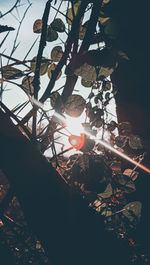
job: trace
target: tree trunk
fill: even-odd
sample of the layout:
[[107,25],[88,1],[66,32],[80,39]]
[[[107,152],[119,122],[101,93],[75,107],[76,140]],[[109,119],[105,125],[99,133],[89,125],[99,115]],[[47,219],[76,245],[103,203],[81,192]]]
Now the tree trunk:
[[89,209],[87,204],[78,194],[74,193],[62,179],[51,165],[47,161],[25,137],[21,133],[7,116],[0,109],[0,122],[2,125],[0,129],[0,167],[6,175],[11,185],[13,185],[16,195],[20,202],[26,218],[31,228],[41,241],[46,251],[52,265],[96,265],[101,263],[107,265],[111,263],[116,264],[129,264],[127,249],[123,242],[119,242],[109,233],[104,230],[103,219],[99,216],[95,215],[92,210]]

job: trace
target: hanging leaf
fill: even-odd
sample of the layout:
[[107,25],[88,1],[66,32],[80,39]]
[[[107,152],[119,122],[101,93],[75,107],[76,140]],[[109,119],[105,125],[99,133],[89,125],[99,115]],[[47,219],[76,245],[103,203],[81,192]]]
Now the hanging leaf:
[[[47,59],[44,57],[42,57],[42,60],[40,68],[40,75],[44,75],[47,71],[49,62],[45,60]],[[35,72],[36,67],[36,63],[37,57],[35,56],[32,60],[30,66],[32,71]]]
[[111,82],[107,81],[103,81],[103,84],[102,85],[103,91],[109,91],[111,88]]
[[82,86],[87,87],[91,87],[92,86],[92,82],[85,80],[82,78],[81,81]]
[[79,39],[82,40],[83,40],[87,29],[86,27],[80,26],[79,35]]
[[128,218],[130,222],[137,221],[135,220],[139,221],[141,216],[142,204],[141,202],[137,201],[133,202],[131,202],[126,205],[125,204],[124,211],[121,213]]
[[112,74],[117,66],[118,66],[118,64],[117,62],[115,67],[108,68],[110,67],[102,67],[104,66],[100,67],[100,72],[99,72],[97,80],[102,80],[106,78]]
[[104,192],[110,180],[111,172],[110,168],[108,166],[105,162],[102,156],[96,155],[82,154],[84,155],[80,156],[72,168],[72,176],[73,180],[78,182],[84,184],[85,190],[101,193]]
[[73,95],[69,96],[65,104],[65,110],[66,114],[67,114],[72,117],[79,117],[82,113],[85,107],[86,102],[84,98],[82,96],[78,95]]
[[127,175],[129,177],[134,181],[136,180],[139,174],[138,172],[133,170],[134,169],[125,169],[125,172],[124,170],[123,175]]
[[114,131],[117,127],[117,123],[115,121],[111,121],[107,126],[107,129],[110,131]]
[[16,68],[12,67],[8,65],[9,66],[5,66],[1,68],[1,72],[3,76],[3,78],[10,80],[11,79],[17,79],[23,76],[24,74],[22,71]]
[[119,133],[122,135],[126,135],[127,136],[131,134],[132,132],[131,124],[128,122],[121,122],[123,123],[119,123],[118,126]]
[[33,27],[33,32],[36,33],[41,33],[42,31],[42,20],[41,19],[38,19],[34,22]]
[[109,19],[103,23],[103,29],[105,34],[107,38],[114,40],[117,39],[118,35],[118,29],[115,21],[113,21],[115,20],[111,18]]
[[92,82],[92,81],[96,81],[97,74],[96,73],[95,67],[90,65],[86,63],[83,64],[83,65],[74,71],[74,74],[78,76],[81,76],[84,80]]
[[98,20],[102,23],[100,24],[103,24],[111,18],[109,17],[103,17],[99,16]]
[[131,178],[126,175],[120,174],[118,174],[114,176],[113,179],[113,183],[114,185],[127,193],[134,192],[136,189],[135,185],[132,180]]
[[50,97],[50,101],[52,108],[54,108],[57,100],[59,100],[57,99],[61,97],[59,93],[56,91],[57,92],[53,92]]
[[59,62],[62,57],[63,53],[62,47],[60,46],[56,46],[52,49],[51,54],[51,59],[55,62]]
[[59,32],[64,32],[65,30],[65,25],[63,21],[59,18],[55,19],[51,24],[51,28],[56,31]]
[[121,162],[116,160],[112,162],[110,166],[112,170],[115,174],[121,174],[122,170],[121,169]]
[[57,31],[53,30],[50,25],[47,29],[47,33],[46,40],[48,42],[52,42],[58,39],[58,35]]
[[[66,16],[66,20],[69,25],[72,25],[72,22],[74,18],[72,10],[72,8],[69,8],[67,11]],[[81,3],[81,1],[79,1],[73,5],[74,13],[76,17],[78,10]]]
[[137,150],[138,149],[142,149],[143,148],[141,140],[139,136],[137,136],[131,135],[129,138],[129,145],[132,149]]
[[127,142],[127,140],[128,140],[126,136],[118,135],[120,136],[116,136],[115,140],[115,144],[119,147],[122,148],[126,146]]
[[109,183],[106,188],[104,192],[99,194],[98,193],[98,197],[102,198],[106,199],[104,198],[109,198],[112,194],[113,190],[112,192],[112,187],[110,183]]
[[[56,64],[52,63],[48,68],[47,72],[48,74],[49,79],[51,79],[52,75],[52,71],[54,71],[56,67]],[[57,81],[59,79],[62,73],[61,71],[60,71],[56,79]]]
[[25,76],[22,81],[22,85],[28,93],[33,94],[34,92],[34,88],[32,84],[32,83],[34,79],[34,77],[32,76],[29,77]]

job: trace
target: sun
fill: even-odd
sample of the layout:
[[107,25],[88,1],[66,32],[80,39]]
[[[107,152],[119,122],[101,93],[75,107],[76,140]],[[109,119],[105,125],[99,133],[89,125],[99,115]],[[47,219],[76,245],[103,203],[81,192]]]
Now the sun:
[[82,115],[80,117],[76,118],[71,117],[67,115],[65,115],[66,117],[66,128],[70,134],[76,135],[79,136],[84,132],[84,128],[83,128],[82,124],[84,121],[84,119]]

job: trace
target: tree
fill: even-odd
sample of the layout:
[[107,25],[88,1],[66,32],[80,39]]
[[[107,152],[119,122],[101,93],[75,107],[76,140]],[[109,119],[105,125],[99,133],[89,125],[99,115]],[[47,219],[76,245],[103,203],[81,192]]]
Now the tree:
[[[102,154],[94,155],[94,144],[91,136],[95,133],[92,127],[96,127],[96,135],[100,129],[109,131],[110,142],[130,152],[132,156],[136,155],[140,160],[143,149],[140,138],[132,134],[129,123],[122,123],[118,126],[115,121],[107,122],[107,106],[116,90],[115,86],[107,77],[114,72],[118,65],[129,59],[127,54],[122,49],[122,44],[116,22],[114,18],[113,7],[110,2],[94,1],[71,1],[65,15],[67,22],[70,26],[65,44],[64,51],[61,46],[54,47],[51,53],[51,59],[43,58],[43,51],[47,41],[55,41],[59,33],[65,31],[64,21],[59,18],[60,8],[57,8],[57,17],[47,27],[50,7],[52,1],[47,1],[42,20],[37,20],[34,25],[33,30],[41,35],[38,53],[36,57],[31,60],[30,72],[25,75],[23,71],[11,65],[1,67],[2,80],[8,81],[23,77],[20,87],[25,91],[33,105],[31,111],[20,121],[14,113],[22,107],[21,105],[11,112],[2,102],[1,106],[5,113],[1,110],[0,114],[3,125],[1,129],[1,167],[14,189],[21,204],[27,219],[31,227],[40,238],[52,264],[86,264],[99,264],[99,249],[104,248],[101,257],[103,264],[109,264],[111,259],[120,265],[121,255],[125,256],[122,248],[113,236],[104,230],[102,216],[95,216],[96,212],[93,208],[89,210],[88,205],[95,207],[98,199],[98,210],[105,218],[107,229],[112,230],[119,236],[123,235],[125,244],[130,241],[127,225],[131,228],[133,223],[139,220],[141,204],[136,202],[131,205],[126,198],[126,193],[135,191],[134,178],[136,174],[135,169],[127,175],[122,170],[128,167],[122,160],[122,169],[119,160],[115,158],[110,151],[102,148],[98,143],[96,153],[100,150]],[[85,108],[89,122],[84,124],[86,131],[88,128],[88,135],[84,135],[84,143],[81,148],[82,155],[78,155],[78,160],[70,159],[72,171],[61,169],[61,156],[56,153],[54,135],[61,125],[63,130],[65,126],[63,118],[64,112],[72,116],[79,116]],[[82,85],[92,89],[88,97],[88,102],[81,96],[72,94],[79,76],[82,77]],[[56,81],[63,67],[65,67],[66,81],[61,95],[53,90]],[[40,76],[48,71],[50,80],[40,100],[38,94],[40,87]],[[38,151],[44,153],[49,144],[52,148],[53,156],[51,160],[56,161],[55,166],[61,176],[55,170]],[[49,97],[55,112],[50,118],[43,109],[43,104]],[[36,124],[44,118],[50,120],[44,129],[38,128]],[[29,140],[27,140],[11,122],[8,117],[15,119],[17,125]],[[87,9],[91,10],[90,19],[85,22],[83,18]],[[90,49],[91,44],[101,44],[105,42],[104,46],[98,48]],[[113,189],[106,197],[106,189],[110,183]],[[121,135],[116,137],[113,132],[117,126]],[[32,116],[32,131],[26,126]],[[99,244],[100,233],[106,241]],[[78,140],[74,145],[69,137],[72,146],[78,149]],[[116,212],[119,212],[119,220],[110,216],[116,216]],[[97,176],[94,166],[102,173]],[[124,264],[129,264],[128,255],[126,260],[124,256]],[[117,247],[117,253],[112,246],[113,242]],[[28,63],[15,60],[17,64]],[[82,175],[80,165],[83,165],[84,169]],[[74,249],[78,250],[74,257]],[[76,141],[81,138],[72,138]],[[52,214],[47,211],[49,207]],[[129,207],[134,206],[134,211]],[[59,62],[56,66],[53,62]],[[40,119],[37,112],[40,111]],[[105,201],[106,207],[102,207]],[[128,253],[128,245],[125,249]],[[96,227],[100,227],[98,232]],[[111,175],[113,170],[113,179]],[[140,260],[143,257],[139,255]],[[65,153],[64,149],[61,154]],[[85,202],[82,197],[86,198]],[[105,174],[105,178],[101,177]],[[43,183],[41,180],[43,175]],[[118,248],[120,253],[118,256]]]

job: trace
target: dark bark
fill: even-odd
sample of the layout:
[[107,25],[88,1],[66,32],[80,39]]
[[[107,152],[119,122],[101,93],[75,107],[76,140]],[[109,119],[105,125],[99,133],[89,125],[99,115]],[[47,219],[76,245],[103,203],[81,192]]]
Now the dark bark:
[[[136,134],[141,135],[144,141],[145,149],[147,153],[144,163],[150,168],[150,117],[149,90],[149,38],[148,34],[149,30],[148,15],[148,2],[143,5],[141,1],[125,1],[121,2],[116,0],[112,6],[111,11],[118,22],[120,29],[119,43],[116,44],[127,53],[130,59],[129,61],[120,63],[119,67],[115,72],[112,77],[113,82],[118,86],[118,92],[116,96],[117,108],[118,122],[127,121],[131,122],[133,133]],[[136,198],[142,201],[143,205],[141,224],[136,232],[136,236],[139,237],[139,241],[149,249],[148,252],[150,253],[149,243],[150,231],[149,226],[150,220],[150,216],[148,212],[149,206],[150,195],[149,191],[150,187],[150,176],[141,172],[137,184],[137,189]]]
[[42,242],[52,265],[96,265],[101,263],[105,265],[112,263],[115,264],[129,264],[129,255],[127,247],[122,242],[119,242],[110,234],[105,231],[103,221],[100,217],[94,214],[88,207],[86,202],[77,194],[72,191],[47,161],[25,137],[20,132],[13,124],[7,116],[0,109],[0,122],[2,126],[0,128],[0,166],[7,177],[10,183],[13,187],[20,202],[26,218],[31,228],[36,234]]

